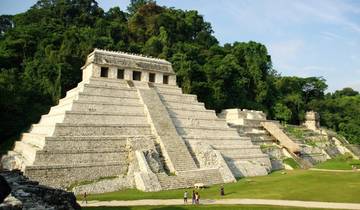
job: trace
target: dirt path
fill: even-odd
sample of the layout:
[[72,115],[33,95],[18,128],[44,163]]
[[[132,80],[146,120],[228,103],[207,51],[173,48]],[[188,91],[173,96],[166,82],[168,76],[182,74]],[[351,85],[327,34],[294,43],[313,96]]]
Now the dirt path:
[[[223,199],[219,200],[205,199],[201,200],[201,204],[207,204],[211,205],[216,204],[231,204],[254,205],[264,205],[287,206],[297,207],[314,208],[339,209],[355,209],[360,210],[360,203],[346,203],[324,202],[303,201],[287,200],[281,200],[259,199]],[[82,206],[130,206],[153,205],[184,205],[182,199],[147,199],[143,200],[123,201],[89,201],[88,204],[82,204]],[[191,201],[186,205],[191,205]],[[78,202],[81,203],[81,201]]]
[[339,170],[325,169],[310,168],[308,169],[314,171],[319,171],[334,172],[346,172],[344,173],[349,172],[360,172],[360,169],[350,170]]

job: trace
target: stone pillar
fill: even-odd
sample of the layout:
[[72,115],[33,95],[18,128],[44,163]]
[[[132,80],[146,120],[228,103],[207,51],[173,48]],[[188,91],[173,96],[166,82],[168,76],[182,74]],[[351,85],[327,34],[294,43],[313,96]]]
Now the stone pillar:
[[100,77],[101,67],[98,65],[93,65],[92,70],[92,77],[96,77],[96,78]]
[[169,85],[176,85],[176,75],[170,75],[169,78]]
[[311,130],[315,131],[319,131],[320,127],[320,117],[318,113],[313,111],[308,111],[307,113],[306,111],[305,122],[303,124],[305,127]]
[[145,71],[140,71],[142,72],[141,75],[141,81],[144,82],[148,82],[149,80],[149,72]]
[[116,79],[117,77],[117,67],[109,67],[108,78],[111,78]]
[[132,70],[125,69],[124,72],[124,79],[127,80],[132,80],[133,79],[132,76],[133,72],[132,74]]
[[155,77],[155,82],[158,83],[162,84],[163,82],[163,73],[156,73],[156,77],[155,75],[156,79]]

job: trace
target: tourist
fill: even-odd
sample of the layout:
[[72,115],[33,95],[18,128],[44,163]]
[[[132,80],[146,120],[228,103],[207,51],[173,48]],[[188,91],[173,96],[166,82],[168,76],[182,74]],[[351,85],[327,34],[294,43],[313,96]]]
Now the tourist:
[[200,195],[197,191],[195,194],[195,204],[199,204],[200,199]]
[[225,195],[224,190],[224,186],[222,184],[220,190],[220,195],[223,196]]
[[187,198],[188,194],[186,190],[184,193],[184,204],[187,204]]
[[195,204],[196,199],[196,195],[195,190],[193,190],[192,195],[192,204]]
[[83,196],[82,205],[85,201],[85,204],[87,204],[87,194],[88,193],[84,192]]

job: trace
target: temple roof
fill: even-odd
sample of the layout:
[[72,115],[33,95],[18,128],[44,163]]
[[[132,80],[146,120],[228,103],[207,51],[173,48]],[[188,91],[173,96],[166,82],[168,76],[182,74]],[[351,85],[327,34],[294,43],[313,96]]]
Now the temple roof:
[[175,74],[172,68],[171,63],[165,60],[146,56],[135,54],[128,53],[117,51],[111,51],[99,49],[95,48],[93,52],[88,55],[85,65],[81,68],[84,68],[91,63],[94,63],[100,65],[118,66],[120,68],[134,69],[141,70],[146,70],[150,71],[161,72],[171,74]]

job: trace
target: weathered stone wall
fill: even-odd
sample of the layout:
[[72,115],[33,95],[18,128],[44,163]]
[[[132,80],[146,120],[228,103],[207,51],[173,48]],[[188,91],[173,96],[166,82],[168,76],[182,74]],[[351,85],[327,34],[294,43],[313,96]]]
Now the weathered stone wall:
[[225,183],[231,182],[235,182],[236,180],[233,174],[227,165],[220,152],[215,150],[205,142],[196,142],[191,144],[191,147],[196,156],[201,168],[217,168],[221,174],[222,178]]
[[[58,189],[51,188],[40,185],[38,185],[38,182],[30,181],[27,177],[23,176],[21,172],[17,171],[0,171],[0,177],[4,177],[6,181],[9,185],[11,189],[11,194],[6,198],[4,202],[0,204],[0,209],[14,209],[12,210],[21,209],[45,209],[68,210],[81,209],[81,207],[77,204],[76,199],[73,193],[68,192]],[[0,189],[1,192],[4,189]]]

